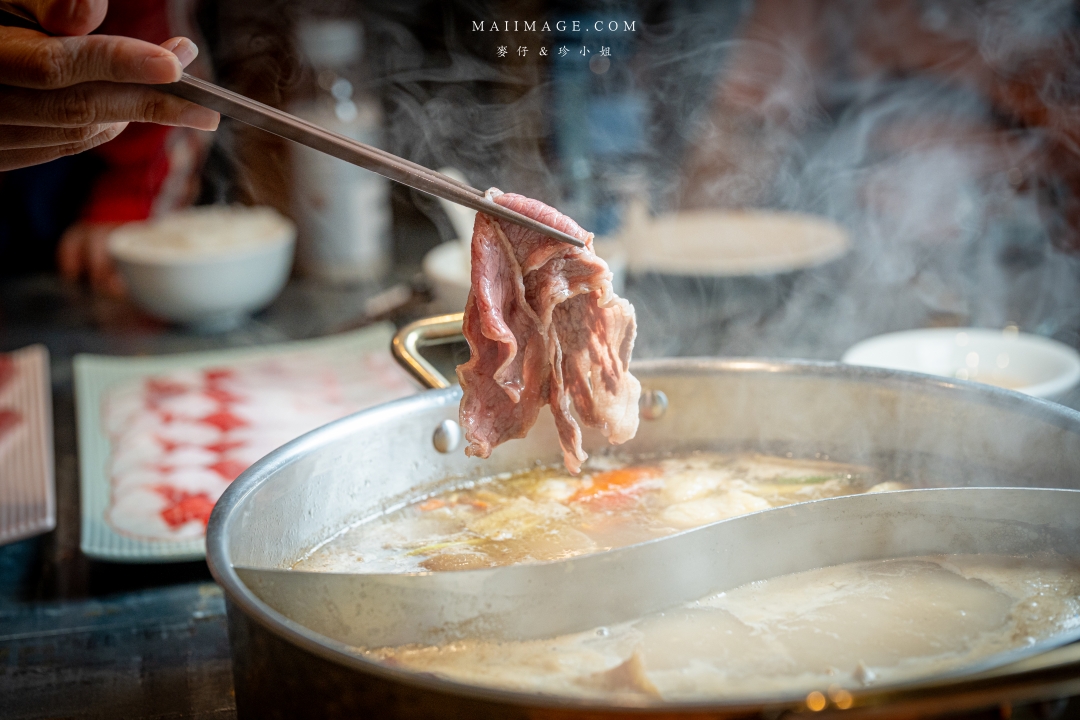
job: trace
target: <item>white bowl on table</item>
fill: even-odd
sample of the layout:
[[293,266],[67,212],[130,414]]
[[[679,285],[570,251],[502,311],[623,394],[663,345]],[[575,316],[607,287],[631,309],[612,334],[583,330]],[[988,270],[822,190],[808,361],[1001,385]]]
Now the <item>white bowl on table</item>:
[[292,264],[296,235],[295,225],[269,207],[206,206],[172,213],[150,221],[127,224],[116,229],[109,238],[109,251],[126,283],[132,300],[150,315],[205,331],[223,331],[237,326],[251,313],[266,307],[280,292],[287,280]]
[[1061,399],[1080,382],[1080,353],[1067,345],[1041,336],[1017,332],[1015,328],[996,330],[973,328],[933,328],[891,333],[873,337],[855,344],[844,353],[842,359],[844,363],[919,372],[953,378],[981,382],[1048,399]]

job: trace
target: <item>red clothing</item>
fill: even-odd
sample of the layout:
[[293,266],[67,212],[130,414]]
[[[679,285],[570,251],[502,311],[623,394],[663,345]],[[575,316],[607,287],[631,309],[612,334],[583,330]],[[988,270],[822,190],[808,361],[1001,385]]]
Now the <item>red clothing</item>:
[[[133,122],[120,136],[93,151],[105,161],[106,169],[96,181],[81,214],[82,221],[100,223],[124,222],[143,219],[188,204],[194,196],[199,167],[207,145],[204,132]],[[191,3],[184,0],[110,0],[108,13],[97,33],[129,36],[158,44],[180,35],[195,39],[191,15]],[[199,68],[188,68],[200,75]]]

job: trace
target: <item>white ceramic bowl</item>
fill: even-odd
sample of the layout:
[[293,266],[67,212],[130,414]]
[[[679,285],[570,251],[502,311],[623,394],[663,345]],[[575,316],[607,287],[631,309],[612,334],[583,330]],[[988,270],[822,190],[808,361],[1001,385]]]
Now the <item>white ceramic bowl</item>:
[[[470,272],[471,264],[468,246],[455,240],[440,244],[427,253],[422,264],[424,274],[431,287],[436,311],[449,313],[462,311],[466,303],[470,286]],[[594,251],[607,262],[613,276],[612,282],[615,293],[620,295],[624,293],[627,268],[627,253],[619,241],[606,238],[596,238],[594,242]]]
[[1009,329],[1003,331],[972,328],[940,328],[897,332],[873,337],[858,343],[847,350],[841,359],[845,363],[912,371],[966,380],[971,380],[1020,391],[1033,396],[1050,399],[1061,398],[1080,382],[1080,355],[1072,348],[1054,340]]
[[254,208],[214,206],[186,210],[146,222],[121,226],[110,236],[109,249],[127,285],[132,300],[146,312],[159,318],[205,331],[221,331],[237,326],[251,313],[267,306],[280,292],[288,278],[292,263],[296,236],[294,224],[269,208]]

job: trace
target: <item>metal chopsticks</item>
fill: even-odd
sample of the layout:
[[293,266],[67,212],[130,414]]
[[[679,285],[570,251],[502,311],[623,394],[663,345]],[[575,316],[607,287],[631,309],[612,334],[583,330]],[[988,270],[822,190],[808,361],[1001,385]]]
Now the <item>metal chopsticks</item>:
[[[179,82],[153,87],[214,110],[225,116],[306,146],[377,173],[397,182],[429,194],[514,223],[565,243],[584,248],[581,240],[538,221],[499,205],[485,197],[483,192],[432,170],[379,149],[327,130],[307,121],[185,73]],[[0,0],[0,17],[6,14],[16,19],[18,25],[45,32],[27,12]]]
[[184,74],[180,81],[159,88],[179,97],[209,108],[236,120],[306,146],[377,173],[397,182],[424,192],[525,227],[552,238],[579,247],[584,247],[583,241],[533,219],[499,205],[485,197],[483,192],[425,167],[320,127],[314,124],[203,80]]

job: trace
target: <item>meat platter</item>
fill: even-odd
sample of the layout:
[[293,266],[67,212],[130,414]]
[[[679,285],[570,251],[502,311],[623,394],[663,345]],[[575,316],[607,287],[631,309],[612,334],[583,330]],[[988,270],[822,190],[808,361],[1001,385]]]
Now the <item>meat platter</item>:
[[415,392],[416,385],[396,366],[384,348],[393,331],[385,324],[328,339],[205,353],[189,353],[153,358],[78,356],[75,365],[79,428],[82,506],[82,550],[91,556],[109,560],[149,562],[201,559],[205,529],[214,502],[240,472],[271,449],[311,429],[364,408]]

